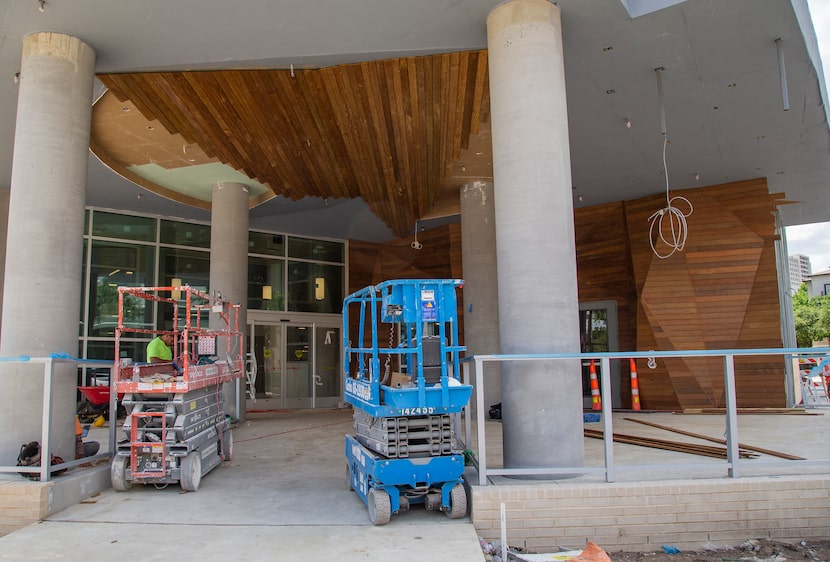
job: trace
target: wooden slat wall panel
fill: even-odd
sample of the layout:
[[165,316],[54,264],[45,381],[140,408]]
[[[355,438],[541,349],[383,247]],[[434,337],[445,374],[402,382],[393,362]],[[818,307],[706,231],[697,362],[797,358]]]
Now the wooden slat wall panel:
[[[781,347],[772,209],[781,197],[768,194],[763,179],[674,193],[688,197],[696,207],[689,223],[689,236],[685,253],[664,261],[654,257],[648,244],[648,216],[665,203],[663,196],[575,210],[575,232],[579,294],[580,301],[616,300],[618,308],[620,350],[754,348]],[[350,292],[389,278],[463,278],[459,225],[452,225],[418,234],[425,250],[417,251],[410,248],[410,236],[382,245],[350,242]],[[723,362],[717,358],[658,359],[657,369],[649,369],[645,361],[637,361],[641,402],[645,409],[670,410],[724,406]],[[736,383],[739,407],[781,407],[785,404],[783,358],[760,358],[736,359]],[[621,390],[624,404],[630,404],[630,388],[626,382]],[[625,378],[628,373],[627,364],[621,370]]]
[[[623,203],[619,202],[577,209],[574,215],[579,301],[584,302],[602,300],[615,300],[617,304],[619,349],[624,350],[634,350],[636,345],[636,295],[631,270],[631,261],[628,246]],[[627,381],[621,388],[621,397],[624,404],[630,404],[630,385]],[[629,382],[627,377],[629,367],[626,363],[621,365],[622,378]]]
[[[688,238],[685,251],[663,260],[653,255],[648,240],[648,216],[666,204],[662,195],[624,203],[635,284],[638,299],[636,349],[721,349],[781,346],[778,289],[774,247],[775,227],[772,212],[782,197],[769,194],[765,180],[761,179],[671,193],[689,198],[695,210],[688,220]],[[720,360],[693,358],[684,360],[658,361],[658,368],[652,371],[637,363],[643,408],[666,409],[723,406],[723,366]],[[780,407],[785,405],[783,358],[736,359],[736,383],[740,407]]]
[[452,174],[452,164],[489,114],[486,50],[369,62],[315,70],[276,70],[235,70],[200,72],[161,72],[98,75],[104,84],[122,101],[129,99],[146,118],[158,120],[171,134],[180,134],[189,144],[198,144],[205,153],[270,187],[274,193],[296,200],[305,196],[363,198],[370,207],[399,237],[413,232],[416,221],[432,207],[442,183]]

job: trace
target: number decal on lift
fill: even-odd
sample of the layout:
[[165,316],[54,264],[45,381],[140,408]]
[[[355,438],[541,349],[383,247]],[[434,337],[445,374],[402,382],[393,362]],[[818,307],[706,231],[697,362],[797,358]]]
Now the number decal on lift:
[[416,408],[401,408],[401,415],[430,415],[434,413],[435,409],[434,407],[426,407],[422,408],[418,407]]

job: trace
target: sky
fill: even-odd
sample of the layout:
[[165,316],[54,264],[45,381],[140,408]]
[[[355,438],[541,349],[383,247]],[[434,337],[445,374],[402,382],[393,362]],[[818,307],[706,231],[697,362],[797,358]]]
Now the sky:
[[[805,225],[786,227],[787,246],[789,255],[802,254],[810,257],[811,265],[813,274],[830,268],[830,222]],[[825,77],[825,82],[830,70],[830,0],[808,0],[809,7],[818,41]]]

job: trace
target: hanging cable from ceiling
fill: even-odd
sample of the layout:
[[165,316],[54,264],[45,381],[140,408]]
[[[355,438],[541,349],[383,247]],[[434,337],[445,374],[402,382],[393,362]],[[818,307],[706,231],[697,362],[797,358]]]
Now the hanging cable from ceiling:
[[423,248],[423,244],[418,241],[418,221],[416,221],[415,224],[414,240],[410,245],[411,248],[416,250],[420,250]]
[[[662,79],[663,66],[655,69],[657,80],[658,97],[660,114],[661,132],[663,136],[662,160],[666,186],[666,207],[662,208],[654,213],[649,217],[649,240],[652,251],[659,259],[665,259],[684,249],[687,236],[687,217],[693,213],[693,206],[685,197],[679,196],[671,197],[669,188],[670,184],[667,167],[666,152],[668,141],[664,105]],[[667,247],[666,251],[658,250],[658,241],[663,243]],[[676,206],[677,203],[687,208],[685,211]]]

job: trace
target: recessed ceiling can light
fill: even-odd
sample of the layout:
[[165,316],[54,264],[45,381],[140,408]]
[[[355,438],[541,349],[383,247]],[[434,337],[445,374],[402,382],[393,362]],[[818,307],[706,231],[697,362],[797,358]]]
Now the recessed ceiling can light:
[[610,90],[606,90],[606,94],[611,95],[616,93],[616,90],[614,89],[608,89]]
[[631,122],[632,121],[628,118],[625,118],[625,126],[630,129],[632,125]]

